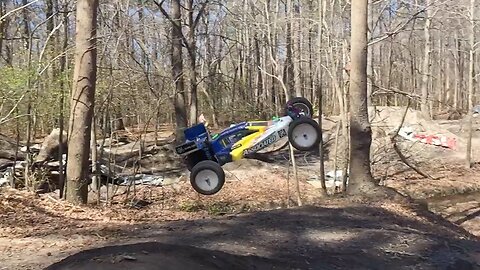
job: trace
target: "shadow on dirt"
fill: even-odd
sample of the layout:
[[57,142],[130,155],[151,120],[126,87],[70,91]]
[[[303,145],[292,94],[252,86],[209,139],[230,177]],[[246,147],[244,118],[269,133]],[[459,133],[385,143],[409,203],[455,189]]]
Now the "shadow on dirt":
[[85,269],[94,270],[108,270],[131,269],[141,270],[160,269],[164,270],[195,269],[202,270],[223,269],[291,269],[282,262],[255,256],[245,256],[233,255],[228,253],[189,246],[173,245],[155,242],[140,243],[127,245],[105,247],[84,251],[46,268],[45,270],[81,270]]
[[[382,208],[363,206],[340,208],[309,207],[277,210],[213,219],[171,222],[160,224],[140,224],[119,229],[132,240],[123,243],[139,243],[134,245],[108,247],[101,249],[86,251],[73,255],[56,265],[52,265],[48,270],[73,269],[240,269],[453,269],[480,269],[480,263],[473,258],[480,255],[480,241],[436,222],[421,222],[417,219],[398,215]],[[123,256],[124,260],[114,261],[118,256]]]
[[[300,152],[295,149],[294,154],[297,166],[300,168],[304,167],[311,166],[318,163],[320,159],[319,160],[320,155],[318,150],[306,152]],[[272,153],[264,154],[264,158],[259,160],[270,163],[275,163],[276,165],[287,166],[290,160],[290,154],[288,146],[280,150]],[[324,158],[326,159],[328,158],[328,154],[324,152]]]

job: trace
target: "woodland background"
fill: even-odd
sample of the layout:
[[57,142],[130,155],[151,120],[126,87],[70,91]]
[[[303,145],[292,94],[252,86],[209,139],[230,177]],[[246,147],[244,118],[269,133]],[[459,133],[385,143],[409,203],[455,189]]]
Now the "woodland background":
[[[184,82],[186,110],[191,123],[202,112],[214,124],[268,117],[280,113],[288,94],[305,96],[317,104],[319,93],[323,95],[322,103],[324,115],[340,114],[346,111],[348,90],[350,19],[349,1],[337,0],[300,1],[294,0],[236,1],[188,0],[181,4],[181,22],[183,50],[181,73]],[[470,97],[475,104],[475,92],[478,76],[474,68],[479,59],[473,56],[478,44],[478,13],[475,1],[416,1],[380,0],[369,3],[369,47],[368,68],[370,101],[372,105],[405,105],[408,98],[412,100],[412,105],[432,117],[450,111],[466,112]],[[21,140],[43,136],[62,123],[67,125],[73,66],[73,53],[75,30],[75,2],[67,0],[49,0],[41,1],[13,0],[0,3],[0,79],[0,132],[19,136]],[[119,0],[115,1],[100,1],[98,17],[98,65],[95,108],[96,125],[105,133],[126,127],[152,125],[174,121],[175,111],[171,101],[175,91],[175,84],[171,75],[171,2],[162,3],[163,11],[152,1]]]

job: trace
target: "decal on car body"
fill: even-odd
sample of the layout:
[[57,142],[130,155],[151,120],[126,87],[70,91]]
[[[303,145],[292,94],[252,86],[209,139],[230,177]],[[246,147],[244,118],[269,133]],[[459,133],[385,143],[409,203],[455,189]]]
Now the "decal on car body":
[[252,147],[248,149],[244,150],[244,155],[247,155],[258,151],[272,144],[277,141],[277,137],[275,133],[274,133],[270,135],[262,141]]

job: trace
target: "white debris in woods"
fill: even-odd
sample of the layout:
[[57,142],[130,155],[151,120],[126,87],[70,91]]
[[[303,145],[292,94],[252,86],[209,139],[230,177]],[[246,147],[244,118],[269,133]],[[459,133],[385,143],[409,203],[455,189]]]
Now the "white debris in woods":
[[[344,173],[343,170],[337,170],[335,173],[333,170],[328,172],[325,175],[325,184],[328,189],[335,188],[335,189],[339,188],[343,186],[343,177]],[[314,175],[307,180],[307,182],[317,188],[321,188],[321,184],[318,176]],[[347,184],[348,186],[348,181],[349,179],[347,174],[347,176]]]

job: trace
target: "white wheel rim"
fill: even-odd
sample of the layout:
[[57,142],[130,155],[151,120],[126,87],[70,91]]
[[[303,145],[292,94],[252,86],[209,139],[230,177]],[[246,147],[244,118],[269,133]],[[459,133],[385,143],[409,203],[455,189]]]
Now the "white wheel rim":
[[294,106],[294,107],[302,111],[305,116],[310,116],[310,111],[308,106],[303,103],[296,103],[292,105]]
[[315,143],[317,139],[318,135],[318,133],[314,126],[305,122],[294,127],[292,131],[292,139],[294,143],[300,147],[304,148],[308,148],[313,146]]
[[213,190],[218,186],[219,182],[219,178],[217,174],[212,170],[206,169],[197,173],[195,177],[195,182],[198,188],[204,191],[208,192]]

